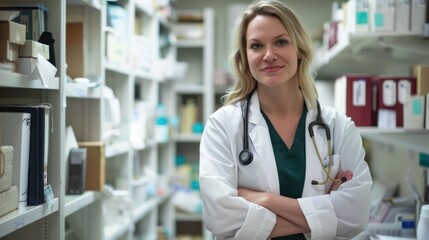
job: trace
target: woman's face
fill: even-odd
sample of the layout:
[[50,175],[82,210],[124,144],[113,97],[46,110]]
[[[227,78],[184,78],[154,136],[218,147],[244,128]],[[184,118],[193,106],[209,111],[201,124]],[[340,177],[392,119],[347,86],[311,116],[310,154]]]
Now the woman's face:
[[250,22],[247,28],[246,41],[247,58],[252,76],[261,84],[270,87],[276,87],[284,84],[296,74],[298,63],[298,57],[296,48],[292,44],[291,39],[286,29],[282,23],[278,18],[272,16],[258,15]]

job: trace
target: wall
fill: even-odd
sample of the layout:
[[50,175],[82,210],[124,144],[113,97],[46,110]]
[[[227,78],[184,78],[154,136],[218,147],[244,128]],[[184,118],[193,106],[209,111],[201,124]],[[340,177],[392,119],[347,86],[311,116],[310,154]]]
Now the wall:
[[[215,11],[215,22],[216,26],[215,35],[216,36],[215,43],[215,55],[215,69],[228,70],[228,54],[230,43],[229,36],[230,28],[228,13],[228,9],[235,5],[247,5],[253,1],[247,0],[237,0],[233,1],[227,0],[218,0],[214,1],[210,0],[179,0],[177,3],[178,10],[189,9],[201,9],[205,7],[213,7]],[[293,8],[300,17],[312,37],[321,34],[323,23],[331,19],[332,5],[333,0],[289,0],[285,2],[292,8]]]

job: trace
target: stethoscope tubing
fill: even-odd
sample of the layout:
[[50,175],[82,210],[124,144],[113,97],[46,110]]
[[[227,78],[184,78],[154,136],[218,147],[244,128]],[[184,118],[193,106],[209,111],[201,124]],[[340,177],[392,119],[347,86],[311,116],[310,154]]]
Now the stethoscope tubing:
[[[323,120],[321,116],[321,108],[319,103],[317,100],[317,115],[316,119],[309,124],[308,129],[314,147],[319,161],[323,170],[325,171],[326,177],[322,182],[314,180],[310,183],[313,185],[324,185],[330,180],[333,182],[345,182],[346,178],[337,179],[331,176],[331,172],[333,163],[332,157],[333,150],[330,131],[329,127]],[[249,149],[248,126],[248,121],[251,96],[253,95],[253,90],[246,98],[245,109],[242,114],[243,120],[243,150],[239,154],[239,160],[242,165],[246,166],[250,164],[253,160],[253,154]],[[315,140],[314,135],[313,127],[317,125],[321,127],[325,130],[325,132],[328,144],[328,166],[325,165],[321,156]]]

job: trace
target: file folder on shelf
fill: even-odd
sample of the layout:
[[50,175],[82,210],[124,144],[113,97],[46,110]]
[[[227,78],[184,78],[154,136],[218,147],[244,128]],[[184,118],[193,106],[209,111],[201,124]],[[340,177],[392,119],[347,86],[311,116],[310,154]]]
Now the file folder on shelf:
[[12,184],[17,186],[19,194],[19,208],[25,207],[27,205],[28,191],[28,171],[30,155],[30,133],[31,117],[30,113],[12,112],[0,112],[0,121],[1,143],[8,145],[13,146],[14,150],[12,164],[13,168],[12,173]]
[[28,178],[28,194],[27,205],[32,206],[41,204],[45,202],[44,195],[44,188],[47,184],[48,147],[49,143],[50,125],[50,116],[51,106],[47,104],[33,104],[31,105],[0,105],[0,112],[17,112],[30,113],[31,117],[30,136],[30,152]]

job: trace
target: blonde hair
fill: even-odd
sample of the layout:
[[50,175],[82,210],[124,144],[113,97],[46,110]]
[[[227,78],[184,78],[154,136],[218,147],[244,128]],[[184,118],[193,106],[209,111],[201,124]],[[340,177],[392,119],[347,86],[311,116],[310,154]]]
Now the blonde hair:
[[312,108],[316,105],[317,97],[317,93],[313,78],[310,74],[309,69],[313,56],[313,47],[311,39],[305,30],[302,23],[292,9],[278,1],[255,1],[246,9],[236,23],[233,33],[232,45],[230,57],[230,64],[236,79],[234,86],[223,97],[224,104],[231,104],[242,100],[256,88],[257,84],[250,71],[247,59],[246,44],[246,36],[248,25],[256,16],[261,15],[273,16],[281,21],[290,35],[292,43],[297,49],[299,60],[296,74],[301,91],[308,107]]

